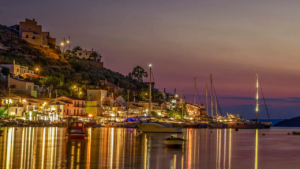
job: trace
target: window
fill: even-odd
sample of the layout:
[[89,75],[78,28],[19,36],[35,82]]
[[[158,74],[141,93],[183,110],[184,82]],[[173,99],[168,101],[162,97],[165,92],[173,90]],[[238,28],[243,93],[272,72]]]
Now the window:
[[30,27],[29,30],[31,30]]
[[79,53],[79,56],[81,56],[81,53]]
[[78,126],[82,126],[82,123],[78,123],[77,127]]
[[35,36],[33,36],[32,39],[35,39]]
[[17,72],[19,72],[19,69],[17,69]]
[[87,53],[86,54],[87,56]]
[[83,115],[83,110],[81,110],[81,115]]
[[62,109],[60,109],[60,112],[62,112]]
[[69,112],[67,108],[67,116]]
[[26,35],[26,39],[27,38],[30,36]]
[[77,109],[77,115],[79,115],[79,109]]

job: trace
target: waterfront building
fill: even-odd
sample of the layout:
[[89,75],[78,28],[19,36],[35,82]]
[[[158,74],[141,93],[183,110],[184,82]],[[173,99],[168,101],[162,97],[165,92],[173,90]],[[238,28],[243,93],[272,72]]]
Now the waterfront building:
[[[164,116],[167,112],[167,107],[165,103],[166,102],[153,102],[151,103],[152,109],[152,111],[156,112],[159,116]],[[143,107],[143,110],[141,111],[143,111],[141,115],[143,116],[144,114],[148,114],[149,108],[149,102],[144,101],[140,101],[135,104],[139,105]]]
[[[63,107],[63,117],[66,118],[86,118],[85,108],[86,102],[84,99],[76,98],[78,97],[68,96],[60,96],[61,97],[58,97],[56,102],[61,102],[57,104],[64,104]],[[50,105],[55,106],[53,103]],[[59,111],[60,113],[60,110]]]
[[21,97],[17,96],[13,95],[15,96],[0,97],[0,108],[3,112],[2,116],[5,117],[9,117],[15,119],[23,118],[24,114],[23,115],[24,110],[24,106],[21,101]]

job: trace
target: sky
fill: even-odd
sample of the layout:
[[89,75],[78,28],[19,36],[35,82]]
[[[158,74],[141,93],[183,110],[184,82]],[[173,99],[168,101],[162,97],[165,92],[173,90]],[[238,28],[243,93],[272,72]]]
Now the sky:
[[[210,83],[209,77],[211,73],[223,115],[227,112],[234,114],[238,113],[246,118],[255,118],[255,93],[256,73],[259,76],[270,115],[274,119],[279,118],[283,119],[295,117],[300,115],[300,69],[299,65],[300,41],[300,13],[299,9],[300,1],[294,0],[225,0],[147,0],[62,0],[41,1],[37,0],[5,0],[0,2],[0,24],[10,26],[18,23],[26,18],[34,19],[42,26],[44,31],[49,31],[51,37],[56,38],[57,45],[65,38],[71,37],[71,48],[78,45],[87,50],[94,49],[103,55],[104,67],[127,75],[135,66],[140,65],[148,71],[148,64],[151,63],[156,87],[162,91],[165,87],[167,92],[173,93],[176,87],[178,93],[182,89],[187,101],[193,101],[194,83],[195,77],[202,104],[205,104],[205,85]],[[260,100],[260,110],[259,118],[267,118],[263,101]],[[196,103],[200,103],[199,98]]]

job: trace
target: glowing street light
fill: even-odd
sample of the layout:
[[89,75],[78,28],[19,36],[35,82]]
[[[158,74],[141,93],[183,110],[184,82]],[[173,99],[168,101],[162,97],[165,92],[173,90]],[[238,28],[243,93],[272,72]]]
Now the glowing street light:
[[65,43],[61,42],[61,46],[64,46],[64,44]]

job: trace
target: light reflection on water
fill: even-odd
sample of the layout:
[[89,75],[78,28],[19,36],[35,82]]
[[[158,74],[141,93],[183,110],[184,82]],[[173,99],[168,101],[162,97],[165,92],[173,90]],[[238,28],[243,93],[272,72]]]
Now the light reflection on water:
[[298,158],[300,151],[300,136],[286,135],[290,131],[286,129],[246,130],[241,130],[237,132],[231,129],[217,129],[213,130],[205,129],[186,129],[183,134],[177,134],[178,137],[183,137],[186,141],[183,147],[179,149],[169,149],[165,147],[163,140],[172,134],[138,134],[135,129],[110,128],[104,128],[88,129],[89,138],[82,140],[69,140],[64,137],[64,128],[51,127],[45,128],[40,127],[8,128],[1,128],[5,130],[0,138],[0,168],[5,168],[9,169],[16,168],[25,169],[29,168],[38,169],[51,169],[66,168],[79,169],[83,168],[87,169],[92,168],[118,168],[122,169],[126,168],[157,169],[161,168],[180,169],[192,169],[196,168],[219,169],[259,169],[270,168],[274,169],[289,168],[298,168],[300,161]]

